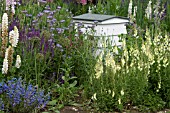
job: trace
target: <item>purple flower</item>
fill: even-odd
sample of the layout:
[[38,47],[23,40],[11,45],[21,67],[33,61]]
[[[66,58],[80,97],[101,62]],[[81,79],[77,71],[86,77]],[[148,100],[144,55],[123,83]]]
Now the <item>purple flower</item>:
[[57,6],[57,10],[58,8],[60,11],[61,7],[62,6]]
[[47,1],[41,0],[38,1],[41,3],[45,3],[43,4],[47,3]]
[[[38,90],[36,86],[34,86],[31,84],[26,85],[21,78],[18,79],[14,78],[11,80],[7,81],[7,83],[0,83],[0,87],[3,93],[2,95],[3,95],[1,99],[0,97],[0,110],[2,110],[7,109],[5,110],[11,109],[9,110],[15,109],[15,106],[20,105],[20,106],[23,105],[22,107],[26,110],[31,110],[30,108],[31,106],[32,110],[36,108],[40,108],[45,107],[48,102],[50,98],[50,96],[49,94],[45,95],[43,90]],[[12,107],[13,108],[8,108],[6,105],[6,104]],[[5,104],[3,103],[6,102]],[[4,108],[5,107],[7,108]]]
[[26,14],[27,12],[27,10],[25,10],[21,11],[21,12]]
[[43,16],[43,14],[45,14],[41,12],[36,15],[39,17]]
[[66,21],[64,20],[59,21],[62,23],[63,23]]
[[45,10],[42,12],[46,13],[50,13],[50,10]]
[[0,110],[4,110],[4,104],[2,99],[0,97]]
[[52,19],[54,17],[52,16],[47,16],[48,19]]
[[47,5],[45,8],[45,9],[50,10],[51,8]]
[[60,34],[64,32],[64,29],[60,28],[56,28],[56,29],[58,33],[59,34]]
[[32,17],[32,14],[26,14],[26,17]]

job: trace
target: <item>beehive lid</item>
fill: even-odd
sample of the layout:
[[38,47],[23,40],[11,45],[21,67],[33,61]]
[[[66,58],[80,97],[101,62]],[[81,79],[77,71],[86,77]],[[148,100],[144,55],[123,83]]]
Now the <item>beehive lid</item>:
[[84,14],[77,16],[73,17],[74,20],[78,20],[91,21],[96,21],[101,22],[114,18],[119,18],[126,19],[128,18],[121,17],[117,17],[113,15],[106,15],[100,14],[96,14],[86,13],[88,14]]

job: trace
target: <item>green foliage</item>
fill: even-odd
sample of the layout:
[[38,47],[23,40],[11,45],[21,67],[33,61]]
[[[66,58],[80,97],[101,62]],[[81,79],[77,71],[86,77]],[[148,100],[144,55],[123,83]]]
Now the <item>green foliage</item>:
[[[107,14],[127,17],[128,13],[129,0],[98,0],[96,6],[90,3],[85,5],[78,3],[65,4],[62,0],[56,0],[43,4],[38,5],[36,0],[22,0],[23,4],[16,6],[16,14],[12,16],[9,16],[9,27],[13,27],[13,22],[19,29],[20,37],[20,41],[17,48],[14,53],[14,59],[17,54],[23,55],[21,57],[22,62],[19,70],[13,67],[9,70],[9,74],[6,76],[0,75],[0,79],[8,79],[14,77],[22,76],[26,81],[38,86],[38,87],[51,92],[52,98],[47,107],[48,110],[44,110],[44,113],[46,113],[50,111],[58,113],[60,109],[67,105],[79,105],[76,102],[76,98],[80,89],[83,93],[83,100],[90,101],[90,104],[94,111],[105,112],[119,111],[121,112],[125,110],[130,106],[137,106],[141,112],[154,112],[170,107],[170,86],[169,88],[170,80],[170,57],[169,50],[163,50],[169,47],[169,38],[170,6],[168,0],[162,0],[159,6],[159,13],[163,10],[164,5],[166,5],[166,16],[163,18],[159,18],[159,15],[152,14],[152,19],[150,20],[145,17],[145,10],[149,1],[133,0],[133,5],[138,7],[136,18],[132,18],[133,26],[128,25],[128,35],[120,35],[122,42],[126,41],[126,46],[119,48],[109,46],[105,49],[103,54],[96,57],[94,54],[95,53],[97,40],[89,32],[83,34],[75,29],[75,25],[71,22],[73,14],[76,15],[87,13],[90,5],[92,9],[92,13]],[[1,0],[0,5],[0,18],[5,11],[5,6],[1,4],[6,0]],[[52,14],[56,22],[51,24],[49,21]],[[158,0],[152,0],[152,9],[154,12],[154,6]],[[39,35],[30,37],[35,34],[34,30],[39,31]],[[51,15],[44,11],[46,9],[51,10]],[[3,63],[3,58],[0,58],[1,68]],[[42,16],[38,16],[40,13],[44,13]],[[114,51],[118,48],[118,53]],[[51,41],[53,43],[45,43]],[[51,48],[46,49],[47,46]]]
[[139,109],[142,111],[147,112],[145,111],[150,112],[152,112],[150,111],[154,112],[158,111],[165,107],[165,103],[166,104],[162,99],[160,96],[161,95],[155,94],[152,92],[145,92],[145,94],[143,96],[140,101],[141,101],[141,105],[139,105]]
[[50,106],[52,106],[51,110],[52,108],[54,111],[53,107],[56,106],[55,110],[56,109],[60,109],[64,107],[66,105],[70,105],[74,103],[74,99],[77,95],[76,93],[78,90],[77,86],[76,88],[77,82],[77,77],[73,76],[70,75],[71,67],[72,69],[71,64],[72,66],[70,59],[71,58],[66,58],[64,62],[64,66],[66,66],[60,69],[64,72],[64,76],[63,74],[61,80],[60,79],[59,83],[54,84],[54,86],[52,88],[52,93],[54,97],[54,99],[50,102],[49,103]]

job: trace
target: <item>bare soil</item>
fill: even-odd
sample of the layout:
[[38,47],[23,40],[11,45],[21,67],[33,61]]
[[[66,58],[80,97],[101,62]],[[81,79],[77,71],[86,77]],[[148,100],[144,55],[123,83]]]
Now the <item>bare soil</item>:
[[[83,109],[79,107],[70,106],[66,106],[59,112],[62,113],[122,113],[120,112],[95,112],[83,110]],[[144,113],[142,112],[140,112],[136,110],[128,110],[130,111],[122,112],[123,113]],[[169,109],[165,109],[165,110],[157,112],[152,112],[155,113],[170,113],[170,110]],[[144,112],[146,113],[153,113],[151,112]]]

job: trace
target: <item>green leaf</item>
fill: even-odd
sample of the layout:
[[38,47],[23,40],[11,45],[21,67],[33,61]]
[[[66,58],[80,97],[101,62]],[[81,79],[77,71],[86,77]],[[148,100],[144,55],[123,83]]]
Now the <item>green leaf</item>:
[[74,103],[70,104],[70,105],[78,107],[81,107],[82,105],[83,104]]
[[65,82],[66,80],[65,76],[62,76],[62,78]]
[[64,104],[59,104],[58,107],[58,109],[60,109],[64,107]]
[[49,102],[48,105],[56,105],[57,101],[58,100],[53,100]]
[[60,111],[58,110],[53,111],[56,113],[60,113]]
[[41,112],[44,113],[50,113],[48,112]]
[[69,80],[75,79],[78,78],[74,76],[74,77],[69,78]]
[[74,81],[71,85],[70,83],[70,87],[75,87],[75,86],[77,83],[77,81]]

